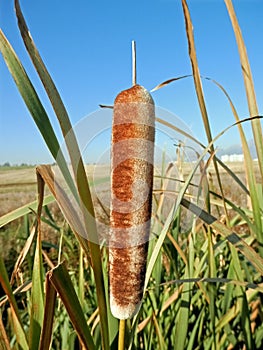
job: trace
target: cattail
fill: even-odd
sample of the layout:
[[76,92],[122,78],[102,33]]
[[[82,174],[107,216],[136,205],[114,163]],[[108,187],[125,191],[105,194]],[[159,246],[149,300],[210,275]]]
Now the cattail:
[[155,132],[154,124],[155,116],[153,99],[147,90],[141,86],[136,84],[131,88],[120,93],[116,98],[114,104],[113,126],[112,132],[111,167],[111,202],[110,225],[109,256],[110,286],[110,303],[112,314],[119,319],[126,319],[131,317],[138,311],[143,294],[150,227],[153,177],[154,138]]

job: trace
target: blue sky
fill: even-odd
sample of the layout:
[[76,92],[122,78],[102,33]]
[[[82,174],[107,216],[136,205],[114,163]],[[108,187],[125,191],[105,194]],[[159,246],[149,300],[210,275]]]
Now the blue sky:
[[[191,73],[182,7],[180,0],[86,1],[82,0],[76,1],[41,0],[28,2],[24,0],[20,3],[31,33],[43,59],[56,84],[69,113],[73,125],[79,122],[86,116],[90,115],[91,125],[100,126],[100,118],[91,114],[98,110],[98,104],[113,104],[114,99],[119,92],[131,86],[131,40],[137,40],[137,69],[138,83],[150,89],[167,79]],[[197,54],[201,74],[213,78],[222,84],[231,96],[241,118],[248,116],[248,110],[237,48],[229,17],[223,0],[188,0],[193,23]],[[41,137],[19,94],[1,56],[0,59],[0,165],[8,161],[12,163],[49,163],[53,161]],[[263,14],[263,2],[259,0],[233,0],[233,2],[246,44],[256,89],[259,111],[263,115],[263,47],[261,38]],[[174,83],[152,94],[157,106],[168,110],[184,122],[196,138],[205,143],[206,140],[192,80],[188,78]],[[40,96],[60,140],[61,134],[52,109],[24,48],[18,30],[12,0],[2,0],[0,4],[0,13],[1,27],[22,61]],[[235,121],[224,95],[212,83],[204,81],[203,84],[213,136]],[[226,149],[240,143],[237,131],[233,129],[217,142],[217,147]],[[90,146],[86,161],[94,162],[94,154],[109,146],[109,138],[106,132],[104,142],[102,136],[94,149]],[[250,127],[245,127],[249,138],[251,134]],[[102,121],[101,128],[105,127]]]

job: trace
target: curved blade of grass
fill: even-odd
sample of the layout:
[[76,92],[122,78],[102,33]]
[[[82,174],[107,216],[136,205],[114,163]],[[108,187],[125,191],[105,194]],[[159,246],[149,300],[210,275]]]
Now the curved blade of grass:
[[[261,218],[261,202],[258,197],[259,193],[254,172],[250,170],[253,169],[253,161],[251,157],[245,136],[241,136],[245,161],[245,169],[247,173],[247,177],[250,190],[249,192],[246,187],[238,177],[218,158],[216,158],[217,162],[225,169],[236,182],[246,193],[250,195],[253,210],[253,214],[255,222],[258,241],[262,244],[262,234],[261,225],[262,227]],[[221,132],[224,133],[230,128],[235,126],[239,127],[242,123],[256,119],[261,119],[263,116],[258,116],[244,119],[240,120],[237,115],[233,104],[230,98],[225,91],[226,96],[229,100],[231,107],[236,118],[237,122],[230,126]],[[181,133],[198,144],[203,148],[206,147],[192,136],[181,130],[172,124],[163,120],[160,118],[156,118],[157,121]],[[242,128],[240,129],[241,135],[243,134]],[[259,250],[262,250],[261,244],[260,246]],[[225,199],[224,203],[228,202]],[[214,82],[218,85],[220,84]]]
[[[20,7],[19,1],[15,0],[15,7],[18,24],[22,38],[29,55],[42,82],[56,114],[62,130],[66,142],[67,142],[66,135],[72,132],[72,127],[68,114],[58,91],[43,61],[31,36],[25,20]],[[67,145],[77,158],[77,161],[75,158],[74,164],[80,160],[80,154],[74,134],[72,133],[72,137],[70,140],[70,144]]]
[[[243,281],[242,275],[240,276],[240,280],[236,280],[232,278],[231,279],[229,274],[227,278],[217,278],[219,277],[214,278],[200,277],[187,278],[171,280],[167,282],[162,283],[158,286],[167,286],[175,284],[180,285],[186,283],[219,283],[225,284],[231,286],[239,286],[244,288],[249,289],[255,290],[261,293],[263,293],[263,287],[262,283],[259,284],[248,282]],[[235,267],[234,262],[230,268],[231,270],[232,268],[232,273]],[[155,288],[156,287],[151,287],[147,289],[148,291]],[[229,296],[228,302],[231,303],[231,297]],[[235,252],[237,252],[235,251],[233,246],[231,246]],[[236,258],[232,260],[236,262]],[[165,310],[163,306],[162,311]],[[229,307],[229,305],[226,309],[226,311]]]
[[80,303],[83,309],[85,293],[84,285],[85,287],[84,270],[84,252],[82,247],[80,245],[79,250],[79,267],[78,286],[78,296]]
[[[238,316],[241,310],[240,309],[241,304],[239,303],[236,304],[230,308],[228,310],[218,321],[216,326],[216,330],[218,333],[218,330],[222,329],[224,326],[231,322],[231,320],[232,320]],[[248,292],[246,297],[249,303],[254,297],[255,297],[257,292],[252,290],[251,290]]]
[[82,222],[79,213],[75,210],[76,206],[72,206],[72,199],[70,199],[66,193],[61,187],[54,175],[52,171],[51,166],[47,165],[41,165],[36,168],[37,173],[39,174],[55,198],[65,217],[67,221],[76,235],[82,246],[85,252],[89,251],[87,238],[85,240],[86,232]]
[[[183,286],[181,297],[179,313],[177,322],[175,339],[177,339],[176,348],[177,349],[181,350],[185,349],[185,343],[187,335],[189,319],[190,309],[190,296],[191,284],[187,283],[186,282]],[[184,277],[187,278],[189,277],[189,273],[187,265],[186,267]]]
[[9,343],[8,337],[5,330],[4,324],[3,324],[1,312],[0,313],[0,349],[5,350],[11,350],[10,341]]
[[[162,119],[163,118],[156,117],[156,121],[178,132],[184,136],[188,138],[193,141],[204,149],[207,147],[195,138],[194,137],[183,130],[168,122]],[[231,170],[227,165],[222,162],[219,158],[215,157],[217,161],[230,175],[242,189],[243,190],[249,195],[249,192],[245,185],[242,182]],[[211,149],[207,152],[211,153]],[[237,124],[233,124],[233,126],[235,125]]]
[[[94,210],[91,195],[83,162],[76,138],[67,112],[57,89],[40,55],[31,36],[20,7],[19,1],[15,0],[15,6],[19,29],[24,42],[25,46],[39,76],[43,84],[59,122],[65,142],[67,146],[76,182],[81,202],[93,219],[94,217]],[[87,217],[89,229],[90,233],[93,237],[92,241],[97,241],[96,238],[97,232],[95,222]]]
[[262,276],[263,274],[263,260],[260,255],[256,253],[254,249],[252,248],[242,239],[233,231],[219,221],[213,216],[194,204],[190,202],[184,198],[182,198],[181,203],[184,207],[188,209],[196,215],[203,221],[214,229],[216,233],[220,234],[236,247],[251,263]]
[[[258,197],[258,193],[256,183],[256,179],[254,171],[250,171],[253,169],[253,162],[245,134],[244,133],[241,123],[238,123],[237,126],[239,131],[244,157],[245,171],[248,185],[250,193],[250,197],[253,210],[253,214],[254,218],[257,228],[257,236],[260,243],[262,243],[263,236],[261,232],[262,230],[262,226],[260,208],[260,202]],[[223,92],[228,100],[233,114],[237,122],[240,122],[237,112],[231,99],[229,95],[222,85],[212,79],[206,78],[204,79],[210,80],[220,88]],[[261,252],[261,256],[263,256],[263,251],[260,247]],[[259,119],[257,123],[260,123]]]
[[73,285],[66,267],[64,263],[62,263],[49,272],[48,271],[48,276],[51,282],[58,293],[63,303],[66,308],[72,323],[81,341],[86,348],[91,350],[95,350],[96,348],[86,321],[85,316],[82,309],[78,298]]
[[[232,2],[231,0],[225,0],[225,2],[232,25],[235,35],[238,48],[243,76],[246,92],[249,111],[251,116],[259,115],[257,105],[256,96],[254,88],[253,79],[246,48],[239,25]],[[263,136],[261,124],[259,120],[252,120],[252,127],[256,149],[258,158],[259,166],[261,174],[261,178],[263,178]]]
[[[245,208],[240,207],[234,204],[232,201],[225,197],[225,201],[228,206],[228,209],[232,208],[236,214],[246,222],[252,233],[253,232],[256,237],[257,233],[257,228],[255,224],[251,221],[251,216],[253,216],[251,211],[249,211]],[[209,194],[215,197],[211,200],[211,204],[216,204],[214,205],[220,206],[221,204],[222,196],[217,193],[210,190],[209,189]],[[160,192],[162,196],[165,192],[169,193],[169,196],[176,197],[178,192],[174,191],[166,191],[165,189],[161,189],[159,190],[155,189],[154,192],[156,193]],[[170,181],[177,181],[179,180],[174,178],[168,177],[162,177]],[[199,187],[195,184],[191,183],[191,186],[195,187]],[[159,178],[159,175],[154,177]],[[175,248],[178,250],[179,246],[178,248]]]
[[[20,8],[19,1],[15,0],[15,5],[19,28],[26,47],[30,57],[44,86],[60,124],[61,129],[67,146],[78,191],[84,219],[84,224],[90,240],[89,243],[90,252],[97,290],[102,334],[102,341],[104,349],[108,349],[109,345],[109,337],[107,321],[107,309],[105,299],[105,291],[101,259],[99,246],[92,242],[98,242],[98,236],[92,199],[83,161],[81,155],[75,135],[67,112],[60,96],[53,81],[40,56],[27,27],[26,23]],[[89,254],[87,250],[85,254]]]
[[33,269],[32,283],[31,298],[31,312],[30,316],[29,339],[29,346],[32,350],[36,349],[37,350],[39,345],[39,340],[41,332],[43,322],[44,314],[44,302],[43,279],[43,270],[42,253],[41,246],[40,235],[38,236],[35,254]]
[[[182,134],[195,142],[199,145],[204,149],[207,149],[207,147],[201,143],[191,135],[180,129],[174,125],[160,118],[156,118],[157,121],[170,128]],[[245,122],[254,120],[255,119],[262,119],[263,117],[263,116],[259,115],[258,116],[252,117],[247,118],[239,120],[228,127],[226,128],[221,132],[213,139],[211,143],[213,143],[226,132],[231,128],[235,126],[238,126]],[[220,159],[215,157],[217,161],[229,174],[245,192],[249,195],[250,195],[250,193],[247,189],[246,187],[240,180]],[[208,149],[208,153],[211,153],[210,149],[209,151]],[[255,177],[252,178],[252,182],[254,178]],[[251,170],[250,173],[252,173]]]
[[[109,336],[110,343],[111,349],[113,343],[117,338],[117,337],[119,330],[119,320],[113,316],[110,310],[109,293],[109,280],[108,275],[106,272],[104,275],[104,281],[105,289],[106,293],[105,293],[107,309],[108,310],[108,314]],[[102,250],[104,254],[103,265],[103,270],[107,272],[108,266],[108,258],[107,249],[103,248],[105,249]]]
[[[208,141],[208,142],[212,142],[212,135],[208,115],[206,107],[205,102],[203,91],[199,70],[196,53],[194,41],[193,31],[193,27],[188,7],[186,0],[182,0],[182,3],[185,21],[187,38],[188,40],[189,55],[191,62],[195,87],[196,92],[204,125]],[[212,153],[214,153],[214,147],[212,144],[211,149]]]
[[[0,228],[13,221],[30,213],[33,211],[36,212],[38,203],[38,201],[36,200],[18,208],[0,217]],[[43,201],[43,206],[47,205],[55,201],[55,199],[53,195],[46,195]]]
[[[214,83],[223,92],[227,99],[230,105],[233,114],[237,122],[237,126],[239,130],[242,147],[244,155],[245,171],[249,189],[249,193],[243,184],[237,176],[233,173],[229,171],[222,161],[217,158],[215,159],[220,165],[224,167],[233,178],[250,196],[252,206],[253,210],[253,214],[257,229],[256,228],[257,237],[260,243],[261,256],[263,256],[262,240],[263,238],[262,230],[261,211],[260,201],[258,197],[258,191],[256,181],[255,173],[250,169],[253,169],[253,160],[250,153],[248,144],[241,123],[234,105],[229,95],[222,85],[213,79],[206,77],[202,78]],[[158,118],[158,121],[174,129],[195,142],[197,142],[200,146],[204,148],[204,145],[198,142],[195,138],[180,130],[174,126]],[[182,76],[184,77],[174,78],[170,79],[160,84],[152,90],[157,90],[173,82],[183,78],[190,77],[188,76]],[[223,203],[225,206],[225,199]]]
[[8,298],[11,308],[12,319],[16,337],[16,341],[19,347],[23,350],[29,350],[29,348],[25,332],[23,328],[23,324],[20,317],[18,307],[10,285],[7,272],[1,255],[0,256],[0,283],[2,287]]
[[192,77],[191,73],[190,75],[179,76],[179,77],[169,79],[164,82],[161,83],[157,85],[157,86],[150,90],[150,92],[153,92],[159,90],[161,88],[162,88],[175,81],[177,81],[185,78]]
[[47,275],[46,278],[45,298],[44,317],[39,346],[39,350],[43,350],[50,349],[51,342],[52,338],[52,334],[53,322],[55,310],[56,295],[57,295],[56,291],[51,282],[50,283],[49,275]]
[[[249,216],[243,208],[239,207],[236,205],[231,201],[226,198],[225,199],[226,203],[233,209],[235,213],[239,214],[239,215],[247,224],[251,231],[252,232],[257,236],[257,231],[258,229],[256,225],[250,220]],[[212,191],[210,191],[210,194],[218,198],[221,198],[221,196],[216,193]]]
[[67,182],[72,190],[73,192],[75,187],[68,169],[66,161],[63,155],[60,151],[60,146],[51,124],[49,119],[43,106],[28,76],[16,54],[1,29],[0,32],[0,51],[11,74],[25,103],[46,143],[46,144],[52,155],[57,162]]
[[[251,157],[247,141],[241,124],[237,124],[238,127],[242,144],[242,148],[244,153],[244,158],[246,166],[245,167],[248,182],[251,182],[250,187],[253,188],[253,184],[257,182],[252,178],[250,177],[254,175],[253,171],[252,173],[247,170],[252,168],[253,161]],[[240,121],[235,107],[229,95],[223,86],[215,80],[209,77],[202,77],[200,78],[210,81],[214,84],[223,92],[227,99],[230,105],[233,114],[237,122]],[[165,121],[160,118],[156,118],[157,121],[175,130],[196,143],[203,148],[206,147],[196,139],[193,136]],[[152,91],[157,90],[177,80],[190,77],[194,75],[187,75],[177,78],[172,78],[162,83],[155,87]],[[224,167],[227,172],[236,180],[236,182],[240,184],[241,188],[242,188],[249,194],[247,190],[239,180],[236,176],[234,177],[235,174],[231,172],[229,168],[222,162],[216,157],[217,162]]]
[[15,277],[19,272],[20,267],[28,253],[31,247],[37,233],[35,228],[33,228],[30,233],[18,257],[14,266],[10,282],[12,285],[15,278]]
[[[239,131],[243,150],[244,154],[245,168],[247,180],[248,184],[251,189],[252,195],[252,204],[255,209],[255,220],[259,225],[259,218],[258,214],[259,210],[258,211],[259,206],[256,200],[257,198],[255,188],[256,181],[254,172],[249,171],[253,168],[253,161],[251,156],[246,138],[242,128],[241,124],[237,124]],[[212,78],[206,77],[200,77],[204,79],[210,81],[216,85],[223,92],[227,99],[230,105],[233,114],[237,122],[240,120],[237,113],[234,105],[229,95],[222,85]],[[203,149],[206,147],[192,136],[186,133],[175,126],[159,118],[156,118],[157,121],[165,125],[174,129],[178,132],[200,145]],[[230,170],[220,159],[216,158],[216,160],[235,180],[249,195],[249,193],[246,188],[236,175],[230,171]],[[194,75],[185,75],[185,76],[173,78],[163,82],[151,90],[155,91],[175,81],[185,78],[191,77]]]
[[[186,31],[188,43],[189,55],[192,67],[193,76],[194,80],[195,88],[200,109],[207,137],[209,143],[211,143],[211,154],[215,153],[214,144],[210,142],[212,141],[212,136],[210,124],[206,107],[202,85],[198,64],[196,52],[195,47],[193,31],[193,27],[191,19],[190,14],[186,0],[182,0],[182,5],[183,9],[186,28]],[[224,198],[224,193],[219,171],[217,162],[214,156],[213,161],[218,183],[223,200],[224,208],[225,215],[228,222],[228,213],[225,205]]]
[[163,333],[162,335],[162,331],[158,323],[158,319],[153,311],[152,317],[155,330],[156,335],[158,340],[158,345],[159,343],[158,349],[163,350],[167,349],[166,348]]
[[45,184],[43,180],[39,174],[37,174],[38,194],[38,199],[39,201],[37,211],[37,241],[35,251],[33,270],[32,278],[31,299],[31,307],[29,333],[29,345],[30,349],[34,350],[38,350],[39,344],[40,336],[43,323],[44,313],[44,292],[43,288],[44,280],[44,273],[42,257],[41,229],[41,214],[43,202],[44,194],[44,188]]

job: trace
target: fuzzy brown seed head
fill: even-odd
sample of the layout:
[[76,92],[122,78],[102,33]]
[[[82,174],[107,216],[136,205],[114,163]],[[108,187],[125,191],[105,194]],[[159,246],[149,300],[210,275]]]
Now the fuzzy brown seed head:
[[110,296],[111,310],[115,317],[122,319],[131,317],[137,312],[143,293],[148,243],[150,228],[153,175],[153,166],[155,125],[154,104],[152,97],[146,89],[139,85],[135,85],[131,88],[120,93],[115,100],[112,133],[111,168],[111,198],[109,263],[110,273]]
[[134,86],[126,90],[125,90],[118,94],[115,100],[114,105],[115,105],[119,103],[124,103],[137,102],[148,103],[154,105],[154,102],[149,92],[142,86],[138,84]]

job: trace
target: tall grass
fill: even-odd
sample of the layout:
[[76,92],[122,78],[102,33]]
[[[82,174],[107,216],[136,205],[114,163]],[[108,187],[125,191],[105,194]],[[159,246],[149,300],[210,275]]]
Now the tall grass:
[[[201,148],[194,165],[190,170],[185,163],[167,165],[164,157],[161,175],[155,179],[153,220],[152,229],[153,237],[149,243],[149,253],[143,303],[137,315],[132,319],[122,324],[110,314],[108,296],[108,250],[98,244],[96,221],[92,219],[96,210],[78,145],[66,109],[30,35],[17,0],[15,4],[19,27],[27,51],[48,95],[61,127],[70,156],[73,173],[70,172],[51,123],[43,105],[22,64],[2,31],[0,31],[0,50],[23,99],[47,145],[62,173],[74,200],[78,203],[81,217],[77,215],[67,192],[60,185],[49,165],[37,166],[38,200],[7,214],[0,218],[0,226],[4,228],[22,218],[27,221],[26,240],[10,275],[2,255],[0,255],[0,283],[4,292],[0,300],[0,349],[125,349],[258,349],[263,347],[262,298],[263,253],[262,249],[263,201],[263,160],[261,123],[247,54],[231,0],[224,0],[232,23],[240,56],[240,68],[244,75],[244,85],[247,95],[250,118],[241,121],[231,99],[224,87],[215,82],[230,104],[236,122],[217,136],[212,135],[195,47],[190,13],[186,1],[182,0],[192,72],[204,127],[207,135],[207,146],[182,131],[184,136],[188,136]],[[231,127],[238,128],[244,155],[245,183],[225,164],[216,157],[214,143]],[[242,123],[251,123],[259,162],[253,162]],[[42,231],[44,226],[56,232],[57,242],[48,254],[43,248]],[[228,185],[229,180],[234,183],[238,192],[248,197],[246,204],[233,202]],[[53,214],[49,204],[55,200],[58,204],[64,215]],[[163,120],[157,115],[156,121],[178,131],[178,127]],[[192,213],[191,225],[186,228],[184,223],[186,212]],[[215,187],[207,169],[213,173],[219,185]],[[172,198],[172,204],[168,209],[166,197]],[[175,167],[180,170],[179,179],[174,175]],[[52,193],[45,196],[46,185]],[[198,172],[200,181],[193,180]],[[194,195],[193,188],[198,188],[198,194]]]

